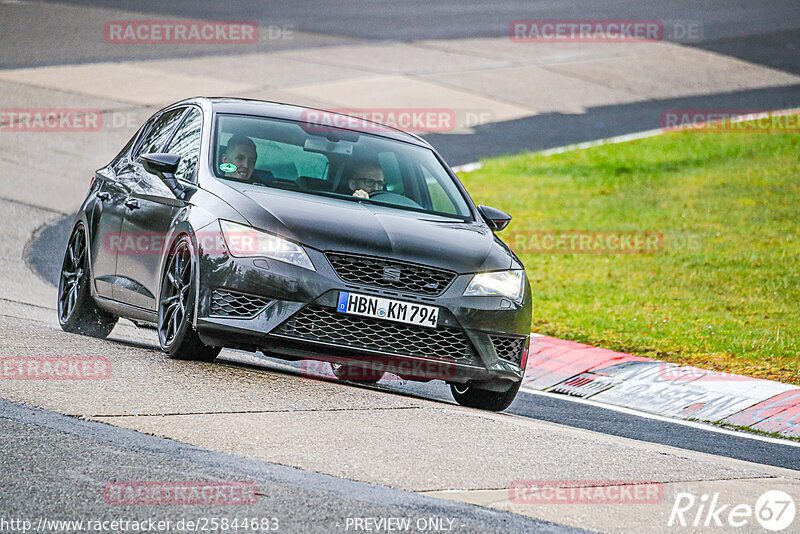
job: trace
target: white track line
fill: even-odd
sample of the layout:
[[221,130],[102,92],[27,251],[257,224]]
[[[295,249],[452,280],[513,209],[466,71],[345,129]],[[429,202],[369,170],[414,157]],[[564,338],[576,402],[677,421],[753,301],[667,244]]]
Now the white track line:
[[610,410],[628,415],[632,415],[658,421],[672,423],[706,431],[739,437],[776,444],[800,448],[800,442],[769,437],[751,433],[744,431],[735,431],[717,427],[707,424],[662,416],[632,409],[573,396],[542,391],[523,387],[519,391],[531,394],[556,399],[563,400]]
[[[580,143],[562,146],[530,153],[531,156],[548,156],[577,150],[581,150],[604,145],[622,143],[645,138],[652,137],[665,133],[668,130],[658,129],[654,129],[640,132]],[[451,168],[456,173],[468,173],[482,168],[480,161],[457,166]]]
[[[590,400],[568,395],[552,393],[523,387],[519,391],[536,395],[588,405],[630,415],[666,422],[678,424],[697,429],[756,440],[771,443],[796,447],[800,447],[800,442],[762,436],[744,431],[734,431],[716,427],[712,425],[672,418],[635,410],[614,405]],[[279,363],[271,360],[262,360],[258,357],[238,358],[222,353],[219,360],[237,363],[255,364],[268,367],[272,366],[281,371],[302,375],[303,371],[291,365]],[[334,377],[320,376],[308,376],[312,379],[336,381]],[[233,350],[237,354],[250,354],[243,351]],[[541,334],[531,334],[537,336]]]
[[[657,136],[666,133],[698,129],[709,124],[713,125],[714,121],[698,123],[690,127],[668,128],[660,128],[591,141],[562,146],[529,153],[533,156],[548,156],[573,151],[586,149],[599,146],[623,143]],[[782,116],[800,113],[800,107],[788,109],[742,115],[727,120],[732,123],[745,122],[775,116]],[[480,169],[483,165],[479,162],[473,162],[451,168],[457,173],[462,172],[467,173]]]
[[664,134],[670,130],[660,129],[656,129],[638,132],[597,140],[562,146],[535,152],[531,155],[542,156],[548,156],[572,151],[583,150],[590,148],[599,146],[617,144],[653,137]]
[[458,173],[462,172],[467,173],[480,169],[483,165],[479,162],[474,162],[466,164],[452,167],[453,173]]

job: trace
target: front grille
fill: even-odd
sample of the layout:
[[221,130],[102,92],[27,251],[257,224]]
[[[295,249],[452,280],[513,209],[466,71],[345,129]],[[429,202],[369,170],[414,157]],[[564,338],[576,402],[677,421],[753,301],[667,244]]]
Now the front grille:
[[242,318],[246,318],[253,317],[262,311],[271,301],[267,298],[219,289],[213,289],[211,301],[211,315],[219,317]]
[[364,349],[389,354],[441,359],[458,363],[475,364],[477,360],[471,345],[464,332],[458,328],[446,327],[429,328],[362,317],[336,312],[333,308],[311,305],[300,311],[281,325],[273,334],[287,337],[332,344],[343,348]]
[[490,336],[492,342],[497,353],[498,357],[512,362],[518,365],[520,364],[526,341],[526,338],[517,338],[501,336]]
[[370,286],[374,286],[428,295],[439,295],[445,290],[455,276],[455,272],[410,263],[380,258],[329,252],[326,255],[339,277],[346,282]]

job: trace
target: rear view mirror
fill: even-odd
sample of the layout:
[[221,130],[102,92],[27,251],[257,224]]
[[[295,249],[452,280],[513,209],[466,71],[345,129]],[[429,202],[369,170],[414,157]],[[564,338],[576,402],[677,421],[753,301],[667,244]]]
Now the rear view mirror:
[[506,228],[512,219],[512,216],[501,210],[487,206],[481,205],[477,207],[492,231],[497,232]]
[[313,137],[308,137],[304,143],[304,150],[310,152],[342,154],[343,155],[352,155],[354,145],[352,142],[346,141],[336,141],[329,138]]

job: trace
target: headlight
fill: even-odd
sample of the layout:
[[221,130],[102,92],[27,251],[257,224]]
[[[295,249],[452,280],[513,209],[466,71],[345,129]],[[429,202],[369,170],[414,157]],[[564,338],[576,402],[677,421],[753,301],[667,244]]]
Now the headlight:
[[276,236],[255,229],[251,227],[227,221],[220,220],[220,225],[228,249],[233,256],[242,257],[266,257],[315,271],[314,267],[305,250],[299,245]]
[[524,288],[525,276],[523,270],[511,270],[509,271],[482,273],[474,275],[470,283],[464,293],[464,296],[505,296],[519,302],[522,298]]

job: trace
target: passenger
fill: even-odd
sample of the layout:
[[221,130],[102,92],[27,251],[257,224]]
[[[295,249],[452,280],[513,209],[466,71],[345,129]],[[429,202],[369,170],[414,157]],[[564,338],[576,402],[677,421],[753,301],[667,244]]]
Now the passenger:
[[226,177],[241,181],[249,181],[255,168],[257,157],[257,152],[255,143],[249,138],[243,135],[236,134],[230,138],[224,151],[222,157],[222,162],[235,165],[237,170],[225,173]]

